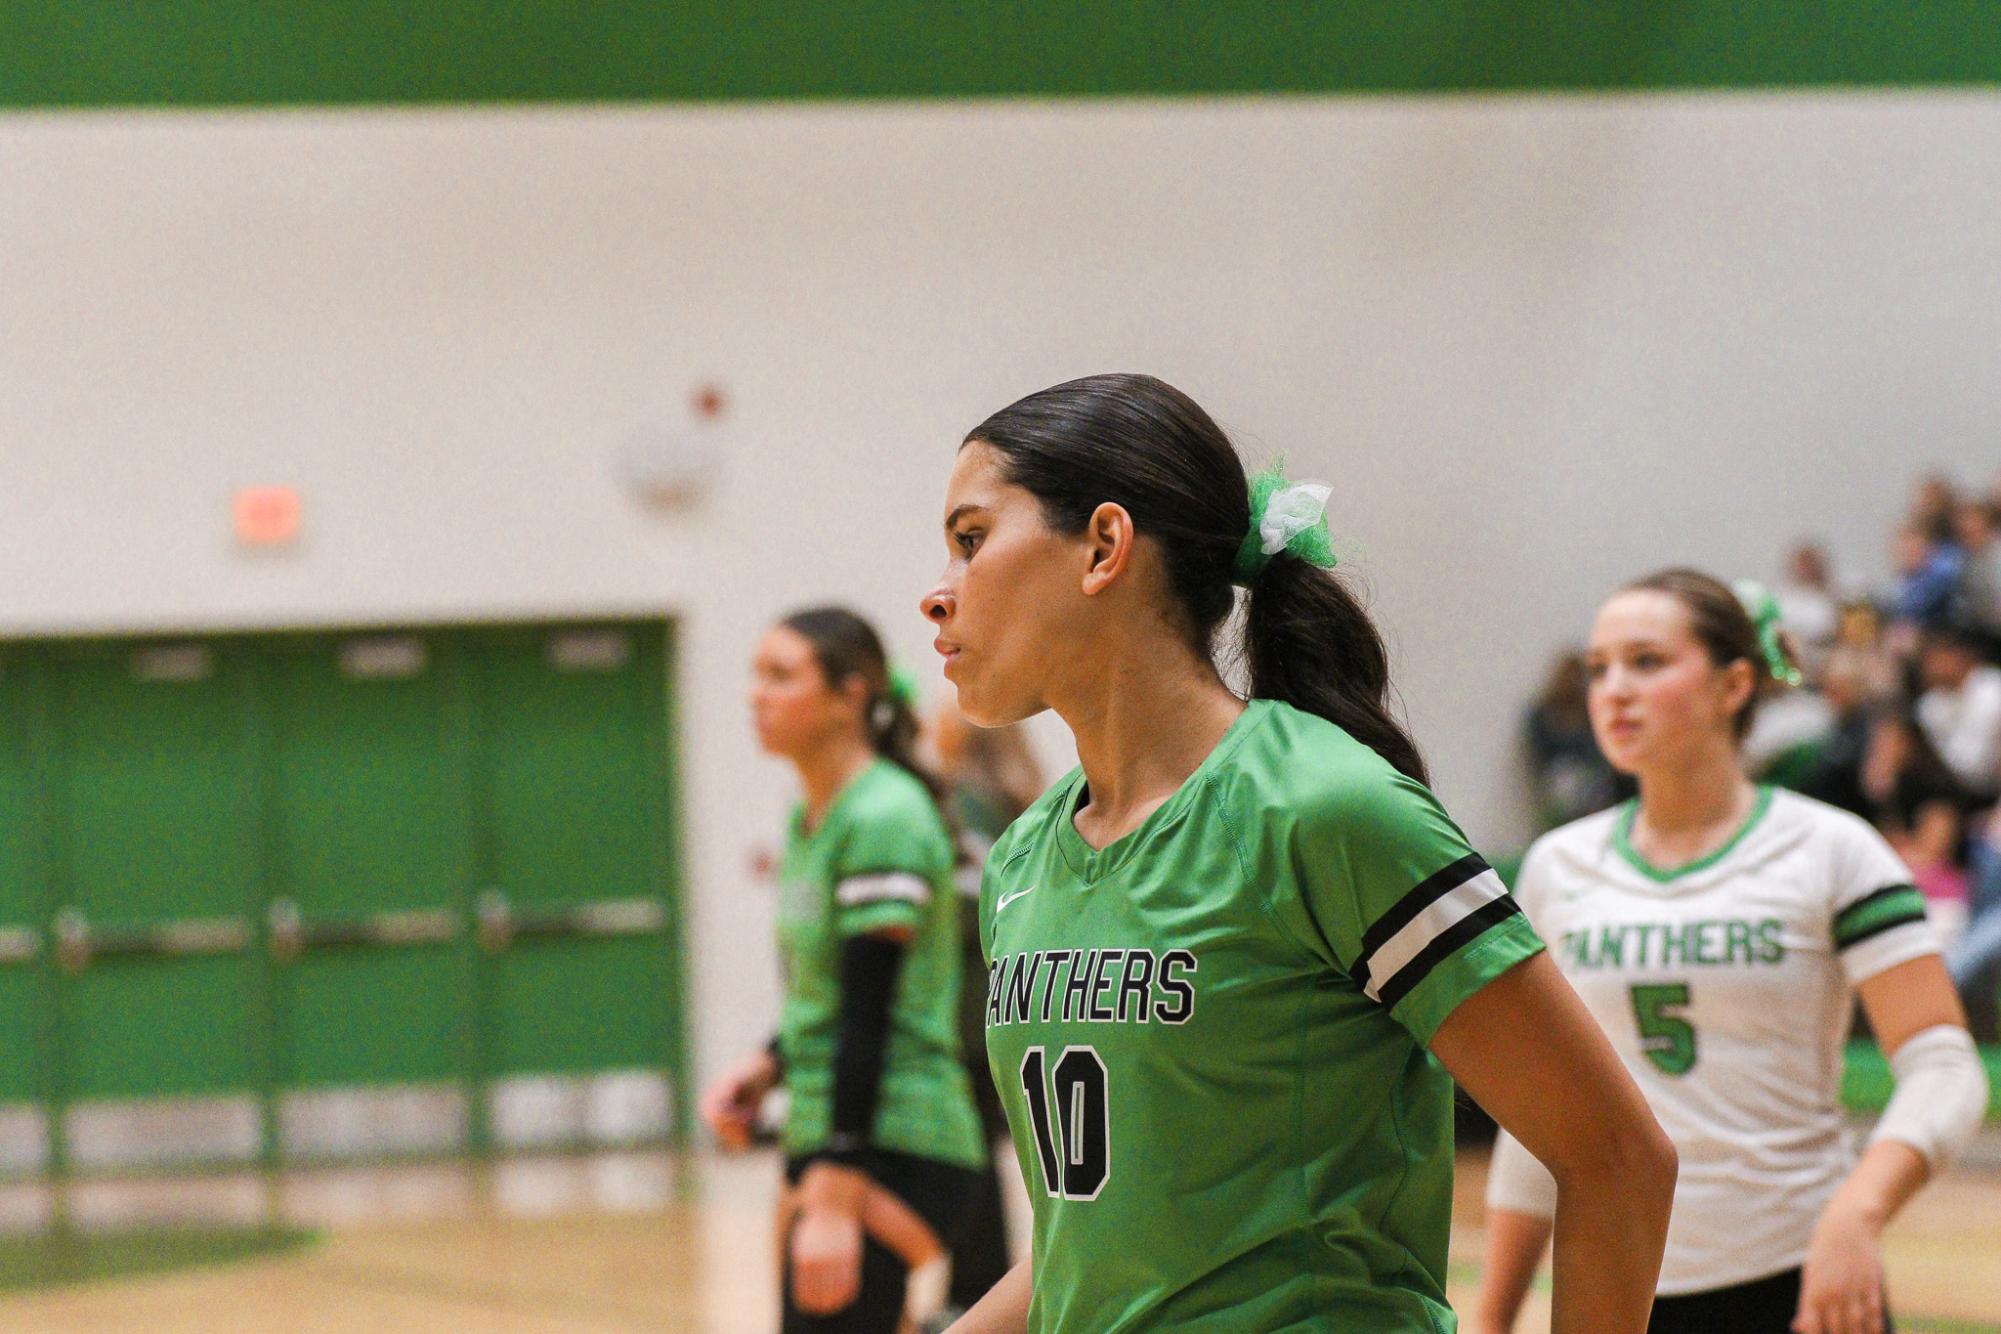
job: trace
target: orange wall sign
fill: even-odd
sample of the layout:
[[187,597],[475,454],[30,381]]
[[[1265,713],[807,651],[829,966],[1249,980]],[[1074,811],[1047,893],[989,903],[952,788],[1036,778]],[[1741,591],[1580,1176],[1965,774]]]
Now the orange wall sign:
[[258,486],[237,491],[232,506],[234,531],[239,544],[248,547],[275,547],[291,545],[298,537],[302,513],[302,501],[296,489],[285,486]]

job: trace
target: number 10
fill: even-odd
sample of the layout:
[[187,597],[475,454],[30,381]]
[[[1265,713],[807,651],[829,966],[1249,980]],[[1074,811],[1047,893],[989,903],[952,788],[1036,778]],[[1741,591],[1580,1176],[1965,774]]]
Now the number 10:
[[1038,1151],[1044,1189],[1049,1196],[1088,1202],[1097,1198],[1109,1176],[1109,1112],[1106,1068],[1092,1046],[1065,1047],[1054,1067],[1053,1075],[1055,1119],[1052,1124],[1050,1080],[1045,1075],[1046,1051],[1037,1045],[1026,1051],[1019,1071]]

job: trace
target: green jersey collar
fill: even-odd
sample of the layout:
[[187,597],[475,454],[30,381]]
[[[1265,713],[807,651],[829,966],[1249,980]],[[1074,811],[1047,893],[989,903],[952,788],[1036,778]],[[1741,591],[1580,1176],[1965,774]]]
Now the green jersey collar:
[[1655,882],[1666,883],[1713,866],[1734,851],[1763,819],[1772,804],[1774,787],[1762,785],[1757,788],[1753,808],[1744,822],[1722,846],[1709,853],[1671,869],[1658,868],[1635,849],[1629,838],[1640,806],[1637,798],[1627,800],[1613,826],[1613,844],[1617,852],[1635,869]]
[[1093,849],[1075,827],[1074,818],[1087,787],[1081,768],[1077,771],[1071,788],[1057,808],[1056,839],[1070,870],[1089,884],[1117,870],[1156,832],[1176,824],[1208,778],[1272,710],[1274,701],[1252,698],[1210,752],[1164,803],[1153,811],[1136,828],[1101,849]]

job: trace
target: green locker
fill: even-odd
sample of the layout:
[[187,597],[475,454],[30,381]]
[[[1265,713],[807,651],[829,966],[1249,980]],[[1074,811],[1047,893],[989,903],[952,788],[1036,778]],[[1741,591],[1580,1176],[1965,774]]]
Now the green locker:
[[574,1073],[623,1068],[678,1068],[668,841],[670,792],[664,760],[665,626],[629,625],[515,628],[480,633],[469,644],[478,755],[474,778],[481,832],[482,935],[487,947],[485,1040],[492,1073]]
[[471,1057],[472,963],[464,925],[470,900],[471,846],[461,654],[456,639],[441,633],[286,636],[265,654],[269,727],[272,740],[272,885],[282,1082],[294,1087],[448,1081],[461,1078]]
[[661,622],[0,644],[0,1102],[43,1102],[51,1108],[51,1171],[71,1170],[63,1113],[76,1102],[255,1093],[262,1098],[265,1156],[277,1162],[286,1093],[461,1084],[470,1096],[470,1148],[489,1148],[489,1086],[496,1077],[654,1070],[672,1079],[677,1130],[687,1125],[676,904],[668,628]]
[[240,640],[78,645],[63,647],[50,661],[57,724],[51,758],[59,947],[65,959],[62,1018],[65,1093],[72,1099],[167,1096],[249,1089],[258,1081],[260,969],[251,923],[260,905],[257,762],[251,727],[249,657]]
[[44,858],[41,854],[42,803],[34,740],[41,713],[40,673],[31,655],[16,646],[0,647],[0,1017],[0,1103],[28,1102],[42,1095],[45,1055],[43,1038],[48,1018],[47,978],[41,931],[48,915]]

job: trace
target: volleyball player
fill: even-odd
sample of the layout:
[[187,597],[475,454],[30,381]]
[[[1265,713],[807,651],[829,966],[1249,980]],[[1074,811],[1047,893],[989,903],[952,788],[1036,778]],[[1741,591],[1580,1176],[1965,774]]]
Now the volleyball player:
[[766,634],[757,649],[751,697],[760,744],[796,767],[805,797],[793,813],[780,868],[779,938],[786,969],[785,1000],[777,1040],[718,1080],[702,1100],[705,1119],[725,1145],[745,1145],[763,1099],[782,1079],[791,1096],[783,1136],[789,1190],[782,1207],[784,1331],[889,1334],[899,1326],[909,1269],[939,1250],[987,1152],[958,1049],[956,1025],[960,972],[952,836],[929,781],[911,758],[918,727],[908,699],[893,689],[880,639],[865,620],[831,607],[791,615]]
[[[1880,1230],[1976,1129],[1985,1106],[1986,1082],[1911,876],[1879,835],[1856,817],[1803,796],[1751,784],[1737,754],[1761,695],[1792,674],[1769,599],[1755,594],[1756,620],[1729,588],[1698,572],[1675,569],[1644,578],[1613,595],[1598,612],[1589,643],[1589,716],[1607,759],[1638,780],[1638,799],[1549,832],[1532,847],[1517,883],[1521,902],[1630,1069],[1680,1153],[1680,1176],[1651,1329],[1668,1334],[1876,1334],[1885,1327]],[[1511,1329],[1549,1233],[1554,1191],[1536,1158],[1503,1135],[1490,1176],[1488,1257],[1474,1326],[1485,1334]],[[1897,1091],[1858,1163],[1848,1151],[1838,1097],[1843,1044],[1857,995],[1897,1075]]]
[[[1451,1328],[1444,1277],[1452,1176],[1451,1073],[1560,1169],[1558,1329],[1633,1334],[1645,1325],[1671,1193],[1673,1158],[1636,1088],[1501,886],[1430,794],[1419,753],[1383,706],[1388,669],[1378,632],[1329,567],[1322,489],[1262,475],[1253,490],[1225,433],[1186,395],[1151,377],[1114,374],[1057,385],[1006,408],[972,431],[958,453],[945,504],[949,565],[924,604],[967,717],[994,726],[1053,708],[1073,730],[1083,764],[1015,821],[990,855],[983,892],[988,1048],[1036,1212],[1031,1255],[954,1328],[976,1331],[1425,1331]],[[1212,655],[1237,582],[1244,585],[1249,702],[1226,687]]]

